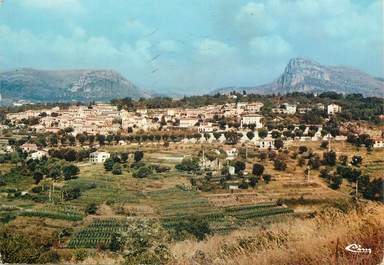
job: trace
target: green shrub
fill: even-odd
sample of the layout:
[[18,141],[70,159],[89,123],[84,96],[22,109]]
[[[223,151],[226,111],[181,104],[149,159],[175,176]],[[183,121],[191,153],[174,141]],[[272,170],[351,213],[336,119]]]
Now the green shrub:
[[85,211],[85,212],[89,214],[95,214],[97,210],[97,205],[94,203],[89,204],[86,208]]
[[139,178],[144,178],[150,176],[153,172],[151,167],[147,166],[143,166],[143,167],[138,168],[133,174],[134,177]]

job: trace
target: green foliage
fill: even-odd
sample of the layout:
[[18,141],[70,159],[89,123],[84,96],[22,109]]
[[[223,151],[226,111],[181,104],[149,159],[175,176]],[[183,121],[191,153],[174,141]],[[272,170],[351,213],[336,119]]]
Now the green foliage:
[[260,138],[264,138],[268,136],[268,130],[264,128],[260,128],[258,131],[258,134]]
[[144,178],[149,176],[153,174],[153,172],[152,167],[148,166],[142,166],[140,167],[136,170],[133,172],[133,177],[140,178]]
[[260,176],[263,174],[264,170],[264,166],[261,164],[255,163],[253,166],[252,173],[253,175]]
[[363,160],[361,156],[359,155],[354,155],[351,160],[351,164],[355,166],[359,166],[361,165]]
[[275,159],[274,162],[274,168],[277,170],[281,171],[285,171],[287,167],[286,163],[283,160],[279,159]]
[[274,141],[274,145],[276,149],[280,149],[284,147],[284,141],[281,139],[277,139]]
[[308,164],[312,169],[319,169],[321,165],[321,161],[319,156],[316,154],[314,155],[309,159]]
[[43,174],[40,170],[35,170],[37,171],[33,172],[33,178],[35,182],[35,184],[39,184],[39,182],[43,179],[44,175]]
[[236,131],[227,131],[223,134],[225,134],[225,136],[227,144],[229,144],[233,145],[237,144],[238,140],[239,140],[239,136]]
[[236,160],[231,162],[232,166],[236,167],[235,168],[235,173],[238,174],[241,172],[243,172],[245,170],[245,166],[246,166],[244,162],[240,160]]
[[365,199],[367,199],[377,201],[384,202],[384,180],[381,178],[375,179],[371,181],[370,182],[368,177],[365,177],[366,180],[360,182],[359,190],[362,194]]
[[112,170],[112,174],[117,175],[121,175],[122,173],[122,168],[120,164],[119,163],[115,163],[113,166]]
[[97,209],[97,205],[94,203],[92,203],[88,205],[87,206],[85,210],[86,213],[91,214],[96,214]]
[[198,158],[194,157],[192,158],[182,158],[184,159],[180,163],[175,166],[176,169],[180,171],[195,172],[201,169],[199,163]]
[[2,227],[0,231],[0,250],[2,262],[9,263],[34,263],[36,264],[58,262],[58,257],[55,253],[50,251],[50,247],[52,246],[52,241],[44,239],[40,236],[38,231],[32,235],[25,234],[9,227]]
[[329,187],[335,190],[339,189],[342,183],[342,177],[338,175],[334,175],[336,176],[331,176],[330,179]]
[[122,240],[121,235],[117,234],[118,233],[114,233],[111,235],[111,239],[108,246],[108,249],[114,252],[121,250],[123,244]]
[[178,222],[173,224],[173,236],[178,240],[183,239],[185,236],[185,232],[186,232],[193,235],[194,236],[199,240],[204,240],[207,235],[211,234],[211,230],[209,224],[206,220],[204,220],[201,218],[193,216],[193,217]]
[[114,164],[114,162],[112,158],[107,158],[109,159],[106,159],[104,163],[103,162],[104,168],[107,171],[112,171]]
[[67,165],[63,166],[62,171],[63,171],[64,179],[67,180],[74,178],[75,176],[79,174],[80,171],[78,167],[72,164]]
[[257,186],[259,179],[258,177],[253,176],[249,178],[249,185],[253,188],[255,188]]
[[135,162],[138,162],[142,160],[144,156],[144,152],[139,150],[137,151],[135,151],[134,154],[134,158]]
[[324,165],[335,166],[336,164],[336,155],[335,151],[332,150],[328,152],[324,152],[323,155],[323,161],[322,161]]
[[268,174],[264,174],[263,177],[264,182],[268,184],[271,180],[272,178],[272,176]]
[[63,199],[67,201],[76,199],[80,197],[81,195],[81,191],[79,187],[75,187],[71,188],[68,188],[63,190]]

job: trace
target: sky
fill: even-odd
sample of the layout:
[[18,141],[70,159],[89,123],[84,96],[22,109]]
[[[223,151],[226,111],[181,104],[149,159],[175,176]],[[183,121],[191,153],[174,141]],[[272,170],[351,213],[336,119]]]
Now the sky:
[[384,77],[383,36],[383,0],[267,0],[263,1],[223,0],[27,0],[2,0],[0,6],[0,72],[23,67],[42,69],[113,69],[121,73],[139,87],[160,93],[171,92],[182,94],[190,94],[207,92],[220,87],[237,86],[252,86],[267,83],[278,78],[291,57],[305,57],[326,65],[345,65],[360,69],[374,76]]

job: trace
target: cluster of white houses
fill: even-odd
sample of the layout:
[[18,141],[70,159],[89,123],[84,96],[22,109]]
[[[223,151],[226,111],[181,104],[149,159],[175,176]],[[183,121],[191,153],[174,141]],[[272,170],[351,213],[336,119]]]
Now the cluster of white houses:
[[[81,133],[94,134],[111,134],[119,132],[125,132],[158,130],[161,126],[164,129],[170,128],[191,129],[195,129],[200,132],[211,132],[219,130],[219,125],[211,121],[216,117],[223,117],[236,119],[241,125],[241,127],[252,125],[256,128],[263,128],[263,118],[259,113],[264,105],[260,102],[240,102],[220,105],[209,105],[198,108],[175,108],[153,109],[138,109],[132,113],[125,110],[118,110],[117,107],[109,104],[97,104],[90,106],[70,106],[66,108],[55,107],[50,109],[30,110],[22,112],[7,114],[7,119],[16,124],[23,120],[33,118],[40,118],[37,125],[29,126],[38,132],[56,132],[69,127],[73,129],[73,136]],[[285,114],[294,114],[297,112],[297,105],[285,103],[275,108],[271,112]],[[341,111],[341,107],[335,104],[331,104],[327,106],[328,114],[334,114]],[[298,110],[301,114],[312,109],[310,108],[299,108]],[[324,105],[320,103],[316,105],[317,109],[325,109]]]
[[254,124],[256,128],[262,127],[261,116],[257,114],[263,106],[263,103],[257,102],[252,103],[244,103],[217,105],[210,105],[194,109],[182,108],[148,109],[138,109],[134,112],[129,112],[125,110],[118,110],[117,107],[109,104],[96,104],[92,106],[71,106],[67,108],[63,108],[55,107],[50,109],[30,110],[22,112],[7,114],[7,119],[16,124],[23,120],[34,118],[39,118],[39,123],[30,127],[36,130],[36,132],[56,132],[69,127],[73,129],[72,134],[84,133],[96,135],[97,134],[107,134],[127,131],[142,130],[142,131],[157,130],[161,127],[166,129],[170,127],[174,128],[191,129],[195,129],[200,132],[213,131],[218,128],[211,121],[216,115],[230,118],[239,116],[242,124]]

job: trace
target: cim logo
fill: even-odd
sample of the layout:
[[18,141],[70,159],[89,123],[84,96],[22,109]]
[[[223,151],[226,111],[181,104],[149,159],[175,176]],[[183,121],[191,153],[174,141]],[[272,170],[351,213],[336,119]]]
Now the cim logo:
[[365,254],[371,254],[372,250],[369,248],[362,248],[362,246],[358,244],[352,244],[345,247],[345,250],[349,251],[349,252]]

